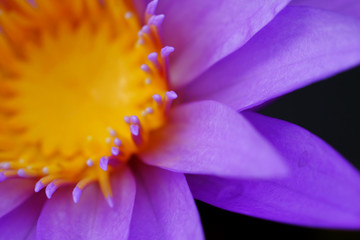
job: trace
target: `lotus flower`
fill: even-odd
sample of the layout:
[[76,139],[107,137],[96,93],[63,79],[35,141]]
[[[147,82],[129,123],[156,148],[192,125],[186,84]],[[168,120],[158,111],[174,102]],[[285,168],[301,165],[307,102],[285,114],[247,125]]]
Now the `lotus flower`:
[[275,98],[360,64],[360,4],[356,1],[294,0],[253,1],[237,0],[182,0],[124,1],[110,0],[96,1],[0,0],[1,11],[0,66],[0,192],[0,232],[2,239],[204,239],[200,220],[193,198],[230,211],[275,221],[304,226],[345,229],[360,229],[360,175],[343,157],[322,140],[296,125],[256,113],[254,109]]

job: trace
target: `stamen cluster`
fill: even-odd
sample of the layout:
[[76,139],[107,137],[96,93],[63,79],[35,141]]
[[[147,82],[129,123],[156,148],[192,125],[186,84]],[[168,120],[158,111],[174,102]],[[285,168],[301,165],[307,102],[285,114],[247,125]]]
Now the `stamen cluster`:
[[0,65],[0,181],[15,177],[34,178],[38,180],[35,186],[36,193],[44,188],[49,199],[60,186],[71,184],[75,186],[72,199],[77,203],[84,188],[93,182],[97,181],[110,206],[113,205],[109,174],[122,166],[134,155],[142,151],[149,140],[150,132],[162,126],[166,121],[166,115],[172,103],[177,97],[176,93],[168,90],[167,64],[169,55],[175,49],[168,46],[163,47],[160,36],[160,29],[165,15],[155,15],[157,0],[152,1],[146,9],[143,26],[130,1],[107,0],[103,1],[56,1],[38,0],[34,6],[25,0],[2,0],[0,4],[0,50],[3,54]]

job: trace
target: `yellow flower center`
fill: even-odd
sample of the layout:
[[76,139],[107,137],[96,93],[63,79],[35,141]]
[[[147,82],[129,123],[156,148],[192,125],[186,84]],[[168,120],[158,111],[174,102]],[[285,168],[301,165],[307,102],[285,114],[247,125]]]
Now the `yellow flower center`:
[[158,33],[158,28],[163,16],[155,16],[148,13],[145,17],[147,23],[143,27],[130,1],[120,0],[89,1],[85,0],[38,0],[34,6],[26,0],[0,0],[0,51],[3,55],[0,59],[0,181],[13,177],[31,177],[39,179],[34,191],[39,191],[46,186],[46,193],[49,198],[58,187],[67,184],[77,184],[73,193],[75,203],[79,198],[82,190],[91,182],[98,181],[105,196],[111,203],[111,188],[109,184],[109,174],[129,159],[131,155],[138,153],[146,145],[151,131],[162,126],[166,119],[166,113],[176,94],[168,90],[166,66],[166,57],[173,50],[170,46],[163,48]]

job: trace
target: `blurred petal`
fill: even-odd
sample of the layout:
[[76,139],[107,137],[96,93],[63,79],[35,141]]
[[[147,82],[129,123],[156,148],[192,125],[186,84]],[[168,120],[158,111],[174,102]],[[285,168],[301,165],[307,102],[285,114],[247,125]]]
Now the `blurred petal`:
[[287,158],[291,171],[288,177],[280,180],[232,180],[206,176],[189,175],[187,179],[195,198],[224,209],[253,216],[286,223],[317,227],[340,228],[360,228],[360,174],[334,150],[322,140],[303,129],[293,124],[252,113],[246,113],[247,117],[262,134]]
[[131,0],[131,1],[138,16],[142,23],[144,20],[144,16],[146,5],[152,0]]
[[139,239],[167,239],[171,240],[194,239],[204,239],[201,223],[198,212],[184,175],[179,173],[175,173],[145,165],[141,163],[137,165],[136,175],[137,191],[130,231],[130,240]]
[[307,6],[315,8],[323,9],[328,10],[339,13],[345,15],[356,17],[360,18],[360,1],[358,0],[293,0],[290,5],[299,6]]
[[[35,223],[34,225],[30,231],[25,239],[26,240],[37,240],[36,235],[36,229],[37,225]],[[40,215],[40,212],[39,213]]]
[[167,45],[174,46],[175,50],[170,69],[173,87],[182,86],[193,79],[215,63],[240,47],[273,18],[290,0],[271,0],[267,1],[259,0],[254,0],[250,1],[244,0],[175,0],[161,0],[159,3],[158,13],[165,13],[166,19],[164,22],[164,41]]
[[36,228],[37,221],[45,199],[42,195],[38,194],[34,194],[30,199],[14,210],[1,218],[0,219],[0,225],[1,239],[17,240],[32,239],[28,237],[34,237],[33,229]]
[[189,173],[208,174],[229,177],[265,177],[282,175],[286,173],[286,166],[283,165],[282,157],[253,127],[242,115],[223,105],[212,101],[204,101],[183,105],[172,110],[169,117],[169,124],[152,134],[148,149],[141,155],[141,159],[148,164],[178,172]]
[[26,200],[34,194],[34,187],[35,183],[33,180],[25,179],[9,179],[2,182],[0,182],[0,192],[3,193],[7,193],[1,195],[0,208],[0,217],[1,217],[5,215],[20,205]]
[[114,203],[114,207],[110,208],[106,202],[102,193],[96,184],[92,184],[85,189],[78,204],[73,204],[71,189],[61,189],[54,194],[53,198],[46,203],[39,219],[37,231],[38,233],[38,239],[49,239],[58,240],[69,239],[69,235],[73,239],[85,239],[89,240],[96,239],[127,239],[128,235],[130,222],[135,196],[135,181],[130,171],[126,167],[122,170],[112,176],[111,184],[113,191]]
[[211,99],[219,101],[237,109],[244,109],[259,105],[269,100],[333,75],[339,72],[350,68],[360,63],[360,20],[321,10],[310,9],[303,7],[287,7],[269,24],[248,42],[245,46],[217,64],[203,75],[184,89],[183,96],[188,101],[203,99]]

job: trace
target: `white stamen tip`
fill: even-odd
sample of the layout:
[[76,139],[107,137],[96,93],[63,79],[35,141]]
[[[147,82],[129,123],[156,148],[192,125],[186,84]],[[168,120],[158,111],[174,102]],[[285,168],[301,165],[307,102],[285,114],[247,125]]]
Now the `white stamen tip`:
[[150,83],[151,85],[151,79],[150,78],[146,78],[145,80],[145,84],[149,85]]
[[145,112],[149,114],[153,113],[153,108],[151,107],[147,107],[145,110]]
[[91,167],[92,165],[93,167],[94,163],[92,159],[88,159],[86,162],[87,166]]
[[113,198],[109,196],[109,198],[108,196],[106,200],[110,208],[113,208],[114,206]]
[[26,173],[24,169],[20,169],[17,171],[17,175],[21,177],[25,177],[26,175]]
[[129,116],[125,116],[124,119],[125,122],[129,124],[130,124],[130,117]]
[[142,64],[140,67],[142,71],[149,73],[151,71],[149,66],[146,64]]
[[7,169],[11,168],[10,167],[10,163],[8,162],[3,162],[5,163],[0,163],[0,168]]
[[125,14],[125,18],[128,19],[132,17],[133,16],[132,12],[126,12]]
[[43,167],[42,170],[43,175],[44,174],[48,174],[49,172],[49,168],[47,167]]
[[119,145],[120,147],[122,143],[120,139],[119,138],[115,138],[114,140],[114,144],[119,147]]
[[101,169],[104,171],[107,171],[109,158],[107,157],[101,157],[100,161],[100,165],[99,163]]
[[107,129],[110,135],[114,137],[116,135],[116,131],[110,127],[107,128]]

